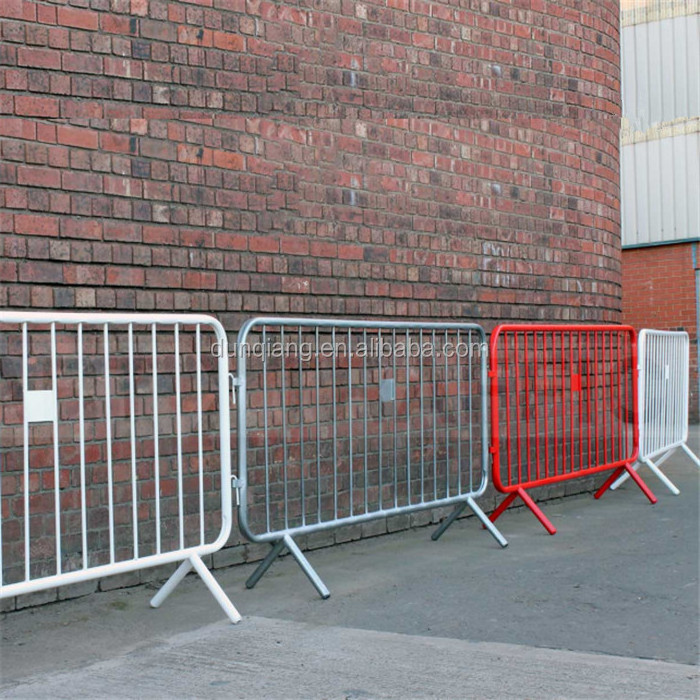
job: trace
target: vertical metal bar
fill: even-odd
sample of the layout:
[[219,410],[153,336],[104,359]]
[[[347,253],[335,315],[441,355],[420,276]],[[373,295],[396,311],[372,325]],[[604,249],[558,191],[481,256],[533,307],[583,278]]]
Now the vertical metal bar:
[[516,421],[517,455],[517,461],[518,483],[522,483],[521,435],[521,410],[520,405],[521,401],[520,390],[520,371],[519,367],[520,363],[518,336],[518,332],[513,332],[514,352],[515,384],[516,399],[515,403]]
[[354,516],[353,490],[354,492],[353,471],[353,415],[352,392],[352,343],[351,328],[348,328],[348,344],[347,353],[348,365],[348,412],[349,442],[349,500],[350,516]]
[[558,421],[557,398],[557,376],[556,333],[551,332],[552,344],[552,408],[554,429],[553,432],[553,446],[554,476],[559,476],[559,448]]
[[506,405],[506,435],[507,457],[507,463],[508,485],[512,485],[512,459],[511,436],[511,420],[510,397],[510,372],[509,365],[508,332],[504,330],[502,334],[504,346],[504,367],[505,383]]
[[336,355],[337,351],[336,342],[336,326],[332,327],[332,346],[333,350],[332,363],[332,420],[333,442],[333,487],[334,509],[334,519],[338,519],[338,498],[337,443],[337,408],[336,393],[337,389],[336,376]]
[[86,480],[85,447],[84,404],[84,374],[83,351],[83,323],[78,323],[78,383],[79,405],[79,433],[80,455],[81,515],[81,531],[82,565],[83,569],[88,568],[87,518],[86,497]]
[[196,356],[196,380],[197,402],[198,446],[198,477],[199,499],[200,533],[200,544],[204,545],[205,535],[204,508],[204,478],[203,471],[204,467],[203,454],[203,439],[202,394],[201,361],[201,330],[199,322],[195,328]]
[[591,362],[590,339],[590,332],[586,331],[586,347],[587,369],[587,380],[586,384],[587,388],[587,431],[588,453],[588,459],[587,466],[589,469],[593,467],[592,461],[591,422],[591,377],[590,370]]
[[[460,356],[461,340],[460,329],[456,330],[456,381],[457,403],[457,415],[456,419],[457,425],[457,488],[458,494],[462,495],[462,439],[461,416],[461,405],[462,401],[461,388],[461,375]],[[470,460],[469,466],[470,478],[472,473],[472,465]],[[471,429],[471,409],[470,411],[470,431]],[[471,353],[471,342],[469,345],[469,353]]]
[[614,398],[614,365],[613,342],[613,333],[609,332],[609,369],[610,389],[609,393],[610,399],[610,452],[607,458],[614,461],[615,443],[614,431],[615,433],[614,420],[615,405]]
[[432,348],[432,372],[431,376],[432,392],[432,408],[433,414],[432,429],[433,471],[433,498],[437,500],[437,438],[436,425],[437,421],[436,410],[436,370],[435,347],[435,330],[432,330],[431,336]]
[[[266,531],[271,532],[270,497],[270,479],[269,456],[269,437],[268,414],[268,395],[267,362],[268,358],[267,349],[266,326],[262,325],[262,362],[263,396],[263,421],[264,435],[265,497]],[[246,410],[245,405],[238,410]]]
[[449,400],[450,394],[448,357],[447,353],[448,333],[447,328],[444,333],[444,343],[443,352],[445,359],[445,429],[446,445],[445,452],[446,456],[445,461],[446,467],[445,471],[446,489],[446,497],[450,496],[450,486],[449,482],[450,472],[449,447],[450,446],[449,423]]
[[382,417],[383,419],[381,392],[382,374],[381,358],[383,349],[382,346],[382,340],[381,329],[378,329],[377,345],[378,349],[377,356],[378,354],[378,490],[378,507],[381,511],[383,507],[383,487],[382,464],[382,454],[383,450],[382,439]]
[[420,453],[421,457],[420,474],[421,503],[425,502],[425,485],[424,432],[424,382],[423,365],[424,361],[423,354],[423,329],[419,329],[419,342],[420,346],[419,359],[419,376],[420,398]]
[[407,475],[406,479],[407,485],[407,504],[411,506],[411,487],[412,483],[411,476],[411,456],[410,433],[410,344],[409,329],[405,330],[405,363],[406,407],[406,453]]
[[[473,472],[473,409],[473,386],[474,382],[472,362],[472,333],[470,329],[468,332],[469,356],[469,367],[468,365],[469,379],[468,383],[469,391],[468,400],[469,422],[468,435],[469,433],[469,487],[470,493],[474,493]],[[482,451],[488,443],[486,433],[486,410],[485,405],[487,400],[485,394],[482,397],[481,415],[482,435]],[[480,375],[487,373],[485,364],[487,359],[481,357],[483,350],[480,346]],[[485,468],[482,463],[482,470]]]
[[51,364],[52,384],[54,407],[53,424],[54,468],[54,513],[56,561],[56,573],[60,575],[62,567],[61,528],[60,505],[60,475],[59,452],[59,435],[58,428],[59,412],[58,400],[56,342],[56,323],[51,323]]
[[179,343],[179,323],[174,323],[174,349],[175,371],[176,407],[176,438],[177,460],[178,489],[179,548],[184,549],[184,503],[182,449],[181,402],[180,354]]
[[24,530],[25,570],[25,581],[29,581],[31,572],[30,565],[31,560],[30,539],[30,506],[29,457],[29,423],[26,404],[26,395],[29,390],[28,385],[28,340],[27,323],[22,323],[22,350],[23,394],[24,398],[23,415],[23,435],[24,447],[23,454],[24,502]]
[[574,401],[573,378],[574,369],[573,358],[573,348],[574,336],[572,331],[567,334],[569,343],[569,366],[570,386],[569,390],[570,406],[570,472],[573,473],[574,469],[575,448],[576,444],[574,432]]
[[367,357],[368,353],[367,344],[367,331],[363,328],[363,343],[365,350],[363,357],[363,432],[364,444],[363,469],[364,512],[368,513],[368,421],[367,410],[368,412],[367,389]]
[[317,522],[321,522],[322,507],[321,490],[320,442],[320,349],[319,328],[316,326],[315,335],[316,365],[315,369],[316,391],[316,399],[315,403],[316,413],[316,467],[317,489]]
[[583,470],[583,416],[583,386],[582,363],[582,349],[583,345],[581,332],[579,330],[578,337],[578,342],[577,346],[578,352],[578,370],[579,384],[578,403],[579,425],[579,437],[578,441],[579,451],[579,471]]
[[533,363],[534,385],[535,419],[535,429],[536,451],[535,457],[536,461],[536,479],[540,479],[540,432],[539,409],[539,397],[538,378],[539,370],[537,345],[538,343],[538,335],[536,331],[533,334]]
[[302,357],[302,334],[301,325],[298,328],[298,359],[299,371],[298,375],[299,385],[299,414],[300,436],[300,487],[301,505],[302,525],[306,525],[306,510],[305,487],[305,472],[304,449],[304,419],[303,417],[304,407],[303,393],[304,387]]
[[394,502],[394,507],[398,507],[398,458],[397,454],[398,450],[397,408],[398,398],[398,381],[396,367],[396,330],[392,328],[392,380],[394,384],[393,411],[393,480]]
[[531,440],[530,435],[531,431],[530,424],[530,409],[529,386],[529,347],[528,334],[523,332],[524,350],[524,363],[525,385],[525,418],[526,440],[527,464],[527,480],[531,481]]
[[566,385],[565,378],[565,363],[566,359],[564,333],[565,332],[561,331],[560,339],[561,345],[561,352],[560,356],[561,360],[561,387],[560,391],[562,418],[561,425],[562,430],[561,441],[562,456],[561,469],[562,474],[566,474],[567,452],[566,428],[567,426],[566,407],[565,392]]
[[133,553],[135,559],[139,558],[138,527],[138,505],[137,484],[136,461],[136,440],[135,417],[135,394],[134,371],[133,336],[133,323],[128,323],[128,360],[129,382],[129,398],[130,432],[131,473],[132,519]]
[[626,427],[627,423],[627,418],[629,414],[629,364],[628,360],[629,354],[629,336],[627,332],[624,333],[624,368],[625,400],[625,431],[624,435],[625,453],[625,457],[630,456],[629,433]]
[[618,461],[622,459],[623,455],[622,450],[622,437],[623,433],[622,414],[622,397],[621,374],[621,363],[620,340],[620,333],[616,331],[617,347],[617,383],[618,405],[618,458],[617,456]]
[[104,365],[105,399],[106,440],[108,483],[109,532],[110,536],[110,563],[114,563],[115,559],[114,505],[113,484],[112,448],[111,427],[111,400],[110,379],[109,356],[109,326],[106,322],[103,327],[104,347]]
[[289,527],[288,488],[288,460],[286,394],[286,351],[284,326],[280,326],[281,359],[282,363],[281,370],[281,387],[282,421],[283,457],[283,483],[284,505],[284,519],[285,529]]
[[154,446],[154,486],[155,490],[156,546],[156,553],[161,554],[161,528],[160,505],[160,475],[159,452],[159,423],[158,400],[157,345],[157,329],[156,324],[152,324],[151,328],[152,342],[152,377],[153,399],[153,424]]
[[600,412],[599,405],[599,389],[598,382],[599,370],[598,341],[599,332],[594,332],[594,359],[595,393],[595,464],[591,464],[591,467],[597,466],[600,458],[599,453],[599,416]]
[[543,381],[544,385],[543,389],[544,397],[544,426],[545,460],[545,477],[549,477],[549,426],[548,405],[549,401],[548,386],[548,374],[547,351],[547,340],[548,334],[546,331],[542,333],[543,345]]

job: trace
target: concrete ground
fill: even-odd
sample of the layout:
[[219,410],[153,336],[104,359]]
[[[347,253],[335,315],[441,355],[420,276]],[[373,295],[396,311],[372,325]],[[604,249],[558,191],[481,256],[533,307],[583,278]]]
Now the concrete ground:
[[510,545],[503,551],[472,517],[458,522],[435,544],[425,528],[314,551],[308,557],[333,593],[331,599],[322,602],[290,556],[277,562],[253,591],[243,587],[252,565],[216,571],[217,578],[245,618],[238,626],[229,625],[201,581],[190,575],[159,611],[147,607],[153,590],[146,587],[118,590],[8,614],[2,620],[0,696],[29,698],[94,697],[362,698],[455,697],[486,698],[698,698],[699,587],[699,472],[680,452],[663,465],[682,493],[674,498],[644,467],[641,472],[660,500],[652,507],[631,482],[597,502],[589,495],[548,502],[542,506],[560,532],[551,538],[525,508],[509,511],[498,522]]

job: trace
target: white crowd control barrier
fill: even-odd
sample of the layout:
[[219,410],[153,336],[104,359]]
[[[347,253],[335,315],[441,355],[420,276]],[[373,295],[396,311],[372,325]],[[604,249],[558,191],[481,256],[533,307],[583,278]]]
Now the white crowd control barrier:
[[[638,469],[640,462],[648,466],[651,470],[676,496],[680,491],[658,467],[680,446],[699,468],[700,460],[687,446],[688,431],[689,375],[689,338],[687,332],[665,331],[644,329],[639,333],[638,354],[639,376],[638,406],[639,422],[640,461],[633,468]],[[610,487],[615,489],[628,478],[629,474],[625,473]]]
[[[196,570],[232,622],[241,620],[238,613],[201,559],[223,547],[230,535],[232,515],[231,490],[229,387],[227,340],[220,322],[208,316],[0,311],[0,547],[0,599],[163,564],[182,563],[150,603],[157,608],[191,569]],[[217,359],[210,350],[216,342],[222,351]]]
[[502,547],[507,542],[474,501],[487,486],[488,463],[486,342],[483,329],[476,324],[389,322],[294,318],[254,318],[241,327],[236,348],[237,362],[239,473],[239,521],[242,532],[253,542],[270,542],[271,550],[246,584],[253,587],[285,547],[292,554],[323,598],[330,593],[293,538],[344,525],[356,525],[374,519],[448,505],[457,507],[432,536],[436,540],[466,507],[470,507]]

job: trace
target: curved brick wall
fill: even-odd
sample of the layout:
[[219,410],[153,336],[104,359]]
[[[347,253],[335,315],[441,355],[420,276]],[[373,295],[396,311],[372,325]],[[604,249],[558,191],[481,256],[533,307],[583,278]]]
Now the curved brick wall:
[[4,0],[0,4],[0,137],[1,306],[205,310],[219,315],[231,331],[254,312],[433,317],[619,320],[618,119],[619,115],[618,8],[617,2],[426,2],[410,0],[279,3],[237,0],[158,1],[142,0],[76,0],[72,3]]

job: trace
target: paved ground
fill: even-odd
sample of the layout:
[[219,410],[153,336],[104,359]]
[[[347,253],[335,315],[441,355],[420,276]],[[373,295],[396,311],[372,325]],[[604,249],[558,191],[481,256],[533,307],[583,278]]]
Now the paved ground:
[[151,697],[180,696],[369,698],[378,697],[698,698],[699,560],[699,474],[681,454],[664,465],[683,493],[675,498],[650,474],[648,480],[660,502],[651,507],[631,483],[597,502],[587,495],[548,503],[543,507],[560,531],[550,538],[524,508],[506,513],[499,522],[511,545],[502,551],[472,517],[459,522],[436,544],[423,529],[312,552],[309,558],[332,591],[331,599],[322,602],[289,556],[276,563],[253,591],[244,590],[243,582],[253,567],[235,567],[215,574],[245,618],[237,627],[222,622],[219,609],[197,578],[189,577],[159,611],[148,608],[148,588],[121,590],[5,615],[2,624],[2,695],[10,697]]

